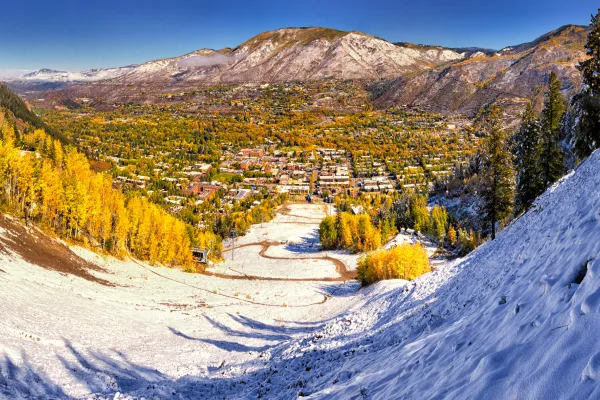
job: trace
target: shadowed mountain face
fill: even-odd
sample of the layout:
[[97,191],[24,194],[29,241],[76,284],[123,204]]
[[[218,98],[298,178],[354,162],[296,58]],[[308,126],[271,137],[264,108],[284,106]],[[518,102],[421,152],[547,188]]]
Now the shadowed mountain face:
[[473,116],[485,103],[498,102],[510,114],[516,115],[521,112],[529,98],[534,98],[538,104],[542,98],[544,85],[550,72],[555,71],[562,81],[564,94],[569,95],[579,90],[581,85],[581,76],[575,65],[586,57],[584,47],[588,31],[587,27],[565,26],[543,36],[532,42],[504,49],[492,55],[487,55],[483,52],[474,52],[469,58],[441,66],[410,76],[400,77],[388,84],[386,88],[378,91],[375,102],[380,107],[407,106],[445,113],[457,113]]

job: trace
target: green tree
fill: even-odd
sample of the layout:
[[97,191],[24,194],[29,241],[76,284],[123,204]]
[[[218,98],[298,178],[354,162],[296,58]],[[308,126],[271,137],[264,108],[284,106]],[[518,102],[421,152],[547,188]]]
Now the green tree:
[[565,110],[565,100],[560,91],[561,87],[561,83],[554,71],[550,73],[548,85],[548,90],[545,97],[544,106],[541,117],[540,161],[540,174],[541,184],[544,190],[559,179],[564,173],[564,154],[561,143],[562,134],[561,130],[562,124],[562,120]]
[[515,213],[517,214],[527,210],[543,189],[541,184],[539,171],[541,158],[540,150],[540,125],[533,110],[532,104],[530,102],[522,117],[522,124],[514,139],[515,168],[517,172],[517,192],[515,200]]
[[597,14],[591,18],[591,30],[587,39],[586,47],[589,58],[579,64],[578,68],[582,72],[585,89],[573,101],[579,109],[579,122],[575,128],[574,137],[574,149],[577,155],[581,158],[585,158],[594,150],[600,146],[600,8]]
[[443,247],[443,243],[446,236],[446,232],[448,228],[448,214],[446,210],[443,206],[435,206],[431,212],[431,227],[433,235],[437,238],[439,247]]
[[484,116],[481,127],[486,135],[483,144],[484,166],[482,172],[482,186],[481,190],[482,204],[482,210],[484,214],[484,220],[490,224],[491,238],[495,240],[497,223],[510,214],[513,206],[514,190],[514,173],[511,154],[508,143],[507,136],[502,126],[502,110],[497,106],[492,106]]
[[336,228],[336,218],[332,216],[328,216],[322,220],[319,227],[320,241],[324,249],[336,249],[338,241],[338,236]]
[[414,230],[418,232],[427,232],[429,229],[429,214],[426,207],[427,205],[427,200],[425,196],[415,195],[411,200],[410,208],[411,218],[414,224]]

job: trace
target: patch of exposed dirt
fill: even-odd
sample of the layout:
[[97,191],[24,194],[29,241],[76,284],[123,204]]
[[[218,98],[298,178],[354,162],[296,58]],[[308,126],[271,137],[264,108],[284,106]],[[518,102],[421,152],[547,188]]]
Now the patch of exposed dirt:
[[77,255],[65,245],[51,238],[45,234],[34,228],[26,228],[16,221],[10,219],[5,216],[0,216],[0,228],[7,231],[2,235],[0,235],[0,252],[5,254],[16,253],[26,261],[44,268],[66,274],[74,275],[90,281],[102,284],[106,286],[116,286],[110,282],[99,278],[91,274],[89,270],[104,272],[105,270],[97,265],[85,260]]

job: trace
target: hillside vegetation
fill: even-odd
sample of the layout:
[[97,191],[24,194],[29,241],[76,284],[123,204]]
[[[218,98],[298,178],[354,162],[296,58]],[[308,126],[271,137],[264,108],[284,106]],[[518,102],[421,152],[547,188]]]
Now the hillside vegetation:
[[18,120],[30,125],[35,128],[44,129],[52,136],[66,143],[66,138],[60,133],[53,129],[47,127],[43,120],[33,113],[21,99],[4,84],[0,83],[0,109],[9,110],[14,116]]
[[64,146],[58,139],[54,139],[43,130],[32,128],[43,124],[35,115],[31,113],[19,98],[2,86],[2,103],[11,106],[10,110],[0,110],[0,207],[4,211],[18,216],[64,238],[84,243],[95,249],[122,257],[128,254],[140,259],[169,266],[175,265],[194,269],[190,246],[200,244],[209,249],[215,259],[220,256],[220,239],[212,233],[199,231],[167,213],[160,207],[139,196],[127,196],[112,188],[112,179],[107,175],[93,172],[86,157],[71,146]]

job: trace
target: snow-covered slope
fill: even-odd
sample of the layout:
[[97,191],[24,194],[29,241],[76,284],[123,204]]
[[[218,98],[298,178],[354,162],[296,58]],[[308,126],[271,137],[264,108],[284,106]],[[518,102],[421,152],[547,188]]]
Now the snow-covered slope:
[[289,397],[295,390],[319,399],[337,398],[476,399],[584,399],[600,397],[600,342],[596,339],[600,325],[600,152],[596,152],[573,174],[560,181],[537,200],[533,209],[502,232],[496,241],[487,243],[465,259],[442,268],[407,285],[372,298],[365,304],[302,340],[286,346],[263,374],[269,379],[276,379],[271,370],[290,371],[296,384],[293,390],[284,386],[294,382],[284,381],[275,389],[281,398]]
[[[28,398],[53,394],[60,399],[72,394],[88,399],[87,393],[97,393],[94,399],[123,398],[251,398],[378,399],[577,399],[600,398],[600,343],[597,339],[600,323],[600,152],[596,152],[572,174],[562,179],[537,200],[533,209],[468,257],[443,266],[413,282],[386,281],[356,292],[355,286],[284,282],[230,281],[96,258],[96,262],[105,263],[109,273],[93,273],[119,285],[113,288],[35,268],[10,255],[0,253],[0,312],[0,335],[4,357],[0,365],[0,395]],[[289,297],[288,307],[276,307],[282,296]],[[326,293],[330,301],[319,303],[319,293]],[[253,300],[245,305],[246,293]],[[3,237],[12,237],[9,232],[0,232]]]
[[[311,334],[271,350],[252,366],[247,364],[213,377],[211,384],[219,388],[218,393],[234,398],[248,398],[260,393],[271,397],[285,399],[300,394],[317,399],[401,398],[406,399],[557,399],[584,399],[600,397],[600,343],[597,339],[600,321],[600,151],[596,153],[573,174],[560,181],[539,198],[533,209],[502,232],[496,241],[487,243],[469,256],[399,288],[384,283],[365,290],[363,303]],[[255,369],[250,375],[239,372]]]

